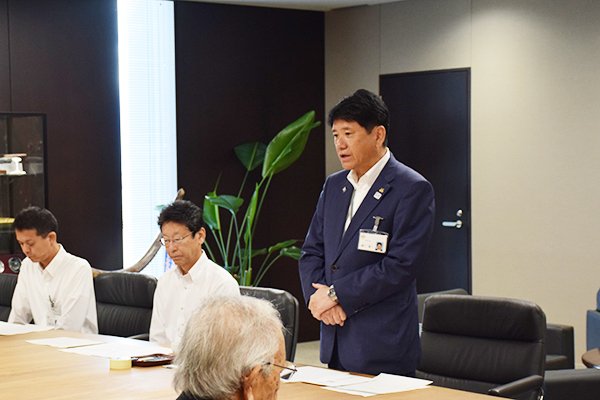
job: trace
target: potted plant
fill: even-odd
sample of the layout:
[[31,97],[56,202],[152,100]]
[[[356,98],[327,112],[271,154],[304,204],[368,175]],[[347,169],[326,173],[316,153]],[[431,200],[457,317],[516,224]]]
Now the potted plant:
[[[268,145],[258,142],[246,143],[234,148],[236,155],[247,170],[237,195],[217,195],[218,180],[214,190],[205,196],[203,211],[204,219],[215,240],[222,265],[235,277],[241,286],[257,286],[271,266],[281,257],[291,257],[297,260],[300,258],[300,249],[294,245],[298,240],[287,240],[265,248],[253,249],[253,239],[262,206],[273,176],[289,167],[302,153],[311,130],[320,125],[320,122],[314,122],[315,112],[311,111],[306,114],[283,129],[274,137]],[[262,178],[255,185],[253,193],[240,221],[239,217],[244,201],[241,194],[250,172],[262,164]],[[220,210],[227,210],[231,215],[228,228],[223,226],[220,215]],[[214,261],[219,262],[211,248],[206,243],[206,248]],[[253,259],[258,256],[262,256],[262,262],[257,259],[253,265]],[[253,267],[259,265],[258,269]]]

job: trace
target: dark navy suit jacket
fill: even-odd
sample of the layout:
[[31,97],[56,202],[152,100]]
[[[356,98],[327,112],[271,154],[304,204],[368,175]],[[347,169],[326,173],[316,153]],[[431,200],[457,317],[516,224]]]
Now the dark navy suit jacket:
[[[340,171],[327,178],[303,247],[299,267],[304,296],[307,304],[315,291],[311,283],[334,285],[339,302],[347,316],[344,326],[321,324],[321,341],[320,358],[323,363],[330,363],[336,336],[340,363],[349,371],[372,374],[383,372],[397,374],[407,373],[415,370],[419,362],[421,351],[418,329],[418,312],[416,292],[416,276],[425,256],[433,228],[434,214],[434,193],[431,184],[415,171],[399,162],[392,156],[376,180],[352,219],[347,231],[343,232],[353,188],[347,177],[348,171]],[[373,229],[375,216],[383,217],[377,231],[389,233],[386,255],[357,249],[360,229]]]

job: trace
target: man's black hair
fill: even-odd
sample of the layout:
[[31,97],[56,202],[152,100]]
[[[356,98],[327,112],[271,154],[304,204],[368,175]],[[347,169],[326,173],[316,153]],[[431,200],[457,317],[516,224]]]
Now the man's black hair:
[[45,238],[51,232],[58,232],[58,224],[56,218],[49,210],[35,206],[31,206],[20,211],[15,218],[13,224],[13,228],[20,231],[24,230],[35,229],[37,235]]
[[158,218],[158,225],[162,228],[163,224],[169,222],[173,222],[185,225],[191,232],[193,237],[202,228],[204,227],[204,222],[202,216],[202,209],[189,200],[175,200],[174,202],[164,208],[161,212]]
[[390,120],[388,108],[383,101],[380,96],[364,89],[359,89],[354,94],[345,97],[335,106],[330,111],[328,117],[328,123],[331,128],[336,120],[342,120],[350,122],[356,122],[370,133],[374,127],[381,125],[386,129],[386,137],[383,145],[387,147]]

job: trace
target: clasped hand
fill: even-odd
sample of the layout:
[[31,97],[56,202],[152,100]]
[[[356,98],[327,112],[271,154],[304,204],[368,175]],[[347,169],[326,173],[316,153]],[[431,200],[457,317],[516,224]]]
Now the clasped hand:
[[314,318],[328,325],[338,325],[343,326],[347,317],[341,306],[330,298],[328,294],[329,287],[323,284],[313,283],[312,286],[317,290],[311,295],[308,307]]

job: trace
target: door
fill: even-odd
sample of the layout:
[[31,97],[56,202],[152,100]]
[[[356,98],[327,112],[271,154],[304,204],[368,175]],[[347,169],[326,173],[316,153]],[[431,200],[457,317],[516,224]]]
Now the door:
[[419,293],[431,292],[455,288],[465,288],[470,294],[472,290],[471,271],[470,177],[470,69],[450,70],[386,75],[380,76],[380,94],[390,110],[391,121],[388,136],[388,146],[398,160],[419,172],[431,182],[435,190],[436,212],[433,235],[426,259],[417,280],[417,289]]

